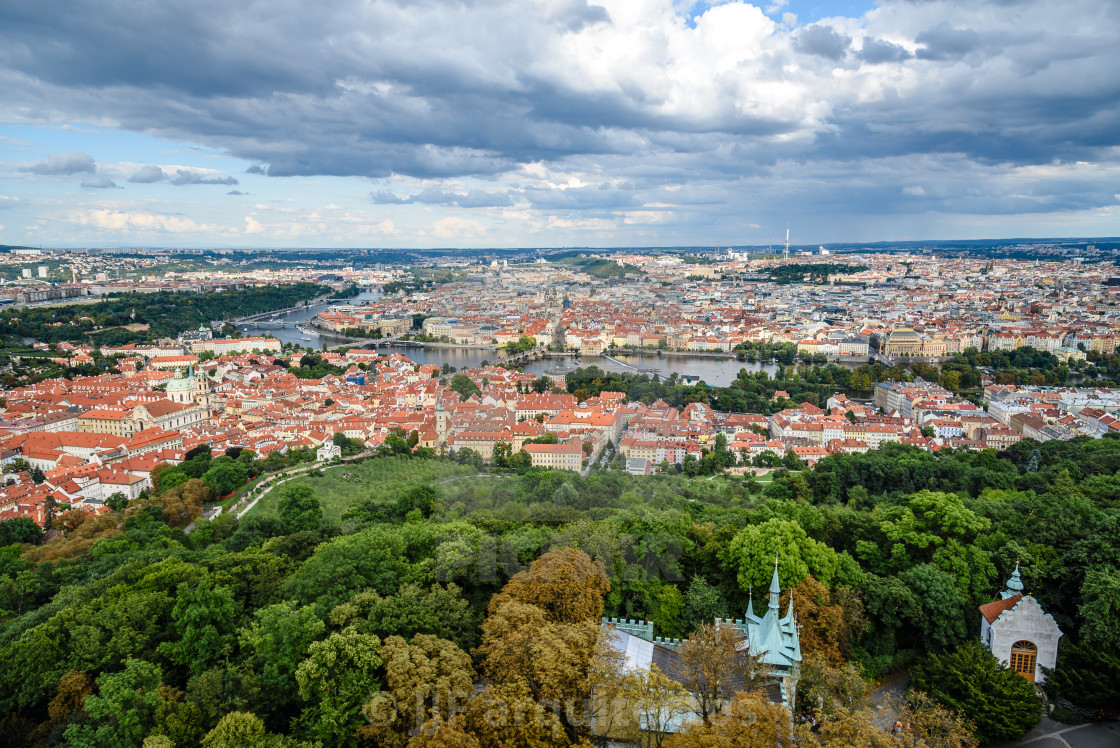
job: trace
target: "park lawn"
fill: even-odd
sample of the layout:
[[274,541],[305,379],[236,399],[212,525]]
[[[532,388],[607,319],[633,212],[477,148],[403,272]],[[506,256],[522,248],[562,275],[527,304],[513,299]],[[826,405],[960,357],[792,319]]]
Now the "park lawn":
[[394,501],[404,490],[421,485],[427,485],[458,476],[475,475],[479,471],[468,465],[459,465],[447,460],[432,460],[394,456],[385,458],[375,458],[356,463],[331,466],[322,469],[322,476],[303,475],[286,482],[263,496],[250,513],[265,516],[276,516],[279,495],[287,486],[302,485],[310,487],[321,502],[325,520],[339,522],[345,510],[353,504],[368,501]]

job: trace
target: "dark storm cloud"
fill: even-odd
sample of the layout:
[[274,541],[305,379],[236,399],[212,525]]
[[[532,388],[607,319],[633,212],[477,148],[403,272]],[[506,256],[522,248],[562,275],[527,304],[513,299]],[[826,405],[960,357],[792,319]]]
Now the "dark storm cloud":
[[153,183],[163,181],[166,176],[160,167],[152,165],[145,165],[140,169],[129,177],[128,181],[134,183]]
[[471,190],[465,193],[448,192],[435,188],[428,188],[414,195],[408,196],[400,196],[385,190],[370,193],[371,200],[376,204],[416,204],[452,206],[464,208],[503,207],[513,204],[509,193],[490,192],[483,190]]
[[1120,81],[1114,81],[1078,95],[1064,91],[992,95],[991,91],[964,76],[947,90],[930,90],[925,101],[883,103],[856,111],[835,113],[833,131],[819,135],[812,149],[806,153],[814,158],[855,162],[890,155],[941,155],[963,154],[979,164],[1045,164],[1055,162],[1095,161],[1107,157],[1107,149],[1120,145]]
[[880,40],[865,36],[858,56],[864,61],[871,64],[879,64],[891,62],[899,62],[909,59],[913,56],[908,50],[903,47],[884,40]]
[[402,197],[388,191],[384,190],[370,193],[371,201],[375,204],[406,204],[408,201],[407,197]]
[[435,188],[428,188],[410,198],[410,202],[423,204],[442,205],[453,205],[465,208],[507,206],[511,204],[511,199],[507,193],[491,193],[481,190],[472,190],[465,193],[446,192]]
[[22,170],[39,175],[70,175],[80,173],[93,173],[96,169],[95,161],[90,155],[80,152],[52,153],[46,161],[28,167]]
[[546,17],[555,24],[569,32],[578,32],[587,26],[600,23],[610,23],[610,16],[606,9],[601,6],[590,4],[584,0],[566,0],[552,5]]
[[82,188],[97,189],[110,189],[118,187],[113,180],[103,176],[93,176],[83,180],[80,185]]
[[969,29],[955,29],[947,21],[943,21],[933,28],[918,34],[915,39],[916,43],[925,46],[917,48],[916,55],[919,59],[938,61],[958,59],[978,49],[981,43],[980,36],[976,31]]
[[[122,98],[111,107],[129,128],[174,134],[219,143],[236,155],[258,161],[271,176],[329,175],[381,177],[398,174],[429,178],[506,172],[525,162],[560,160],[571,155],[641,151],[639,131],[685,130],[757,135],[793,130],[793,123],[741,115],[730,101],[719,120],[661,113],[632,88],[608,93],[578,92],[556,77],[527,74],[538,51],[534,41],[553,30],[609,24],[604,11],[584,2],[548,3],[543,28],[530,11],[514,15],[496,3],[436,3],[406,8],[341,1],[314,9],[294,3],[284,11],[257,18],[235,4],[208,3],[135,9],[115,5],[87,16],[78,11],[59,21],[28,3],[12,25],[0,28],[0,61],[57,89],[92,90],[98,85]],[[82,109],[109,105],[104,96],[89,96]],[[158,26],[151,34],[138,34],[142,22]],[[104,32],[93,46],[87,26]],[[90,57],[80,72],[75,57]],[[249,172],[265,173],[260,164]]]
[[[584,0],[508,3],[491,0],[331,0],[318,4],[279,0],[267,7],[210,0],[124,1],[106,4],[74,4],[61,14],[48,3],[10,3],[0,14],[0,98],[30,118],[114,119],[124,128],[202,144],[254,163],[245,172],[263,176],[400,176],[431,180],[483,174],[502,185],[493,190],[406,187],[371,193],[373,203],[479,208],[528,203],[534,210],[578,213],[627,209],[658,202],[691,205],[690,210],[741,214],[743,206],[780,213],[791,203],[853,206],[849,194],[885,206],[938,202],[939,209],[965,210],[965,201],[945,197],[927,180],[923,200],[900,189],[837,189],[817,172],[821,164],[842,165],[849,180],[894,157],[920,160],[931,181],[949,184],[953,174],[1071,161],[1113,164],[1120,134],[1120,50],[1113,40],[1117,5],[1096,0],[1071,0],[1068,9],[1046,1],[915,3],[880,0],[874,18],[796,28],[769,27],[718,71],[712,60],[737,54],[701,23],[681,26],[676,15],[645,14],[650,34]],[[586,177],[582,183],[626,179],[629,187],[550,189],[529,168]],[[64,167],[58,153],[29,171],[53,174],[94,173],[94,161]],[[173,184],[238,184],[235,179],[186,170],[170,177]],[[1070,186],[1071,200],[1097,205],[1102,191]],[[168,179],[157,167],[145,167],[128,179],[140,183]],[[1024,199],[1042,210],[1061,203],[1052,197]],[[915,54],[885,39],[912,39],[920,50]],[[833,77],[834,63],[849,60],[844,78]],[[746,9],[732,1],[710,11]],[[1013,187],[997,184],[993,191],[1012,195]],[[857,53],[847,32],[863,38]],[[1024,8],[1010,20],[1007,7]]]
[[201,173],[187,170],[179,169],[176,177],[170,180],[172,184],[177,186],[192,185],[220,185],[231,186],[239,184],[239,181],[233,177],[217,178],[219,177],[208,177]]
[[835,61],[842,60],[846,55],[851,43],[851,38],[838,32],[830,26],[820,25],[807,27],[795,36],[794,47],[800,51]]

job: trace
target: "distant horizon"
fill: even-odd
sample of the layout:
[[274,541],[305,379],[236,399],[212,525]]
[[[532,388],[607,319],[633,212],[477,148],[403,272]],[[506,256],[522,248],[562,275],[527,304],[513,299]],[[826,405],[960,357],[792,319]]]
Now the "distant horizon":
[[[570,251],[673,250],[703,251],[757,249],[767,248],[768,244],[739,244],[705,245],[700,244],[595,246],[589,245],[491,246],[434,246],[420,247],[398,246],[318,246],[312,245],[290,246],[171,246],[149,245],[99,245],[49,246],[13,245],[0,242],[0,247],[8,249],[39,249],[43,251],[64,251],[78,249],[220,251],[255,252],[284,251],[332,251],[403,252],[540,251],[566,252]],[[882,240],[871,242],[818,242],[798,244],[791,242],[790,249],[801,251],[821,247],[849,248],[863,246],[870,248],[889,246],[941,244],[950,245],[1011,245],[1028,243],[1049,244],[1105,243],[1120,242],[1120,235],[1113,236],[1016,237],[961,239],[946,239]],[[784,245],[776,242],[771,247],[779,252]]]

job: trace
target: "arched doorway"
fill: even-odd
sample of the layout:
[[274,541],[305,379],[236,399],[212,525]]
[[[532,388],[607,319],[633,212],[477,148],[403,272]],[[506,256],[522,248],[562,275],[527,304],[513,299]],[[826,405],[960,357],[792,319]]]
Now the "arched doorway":
[[1011,669],[1033,684],[1035,680],[1035,675],[1037,659],[1037,647],[1033,642],[1021,640],[1014,643],[1011,650],[1010,665]]

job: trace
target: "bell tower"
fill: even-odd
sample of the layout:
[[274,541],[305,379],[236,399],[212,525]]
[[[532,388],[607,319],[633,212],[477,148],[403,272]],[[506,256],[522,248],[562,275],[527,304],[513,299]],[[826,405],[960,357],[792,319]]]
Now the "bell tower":
[[436,431],[440,441],[444,441],[446,437],[449,425],[448,420],[448,414],[441,401],[437,401],[435,410],[436,426]]

